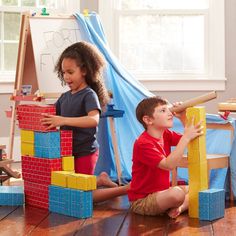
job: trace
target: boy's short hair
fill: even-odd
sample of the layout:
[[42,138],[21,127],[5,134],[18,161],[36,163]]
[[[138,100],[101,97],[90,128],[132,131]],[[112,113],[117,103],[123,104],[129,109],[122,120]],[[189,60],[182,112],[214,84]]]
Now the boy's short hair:
[[155,97],[149,97],[144,99],[137,105],[136,110],[136,117],[138,121],[142,124],[145,129],[147,128],[145,122],[144,123],[143,118],[146,114],[146,116],[152,117],[155,109],[158,105],[164,105],[168,104],[167,100],[163,99],[162,98],[158,96],[153,96]]

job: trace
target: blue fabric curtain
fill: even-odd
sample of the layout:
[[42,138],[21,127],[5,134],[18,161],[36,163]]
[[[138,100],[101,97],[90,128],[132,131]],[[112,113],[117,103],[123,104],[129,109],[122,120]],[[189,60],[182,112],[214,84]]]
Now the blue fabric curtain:
[[[123,117],[114,119],[120,159],[122,170],[122,181],[125,182],[131,179],[132,150],[134,141],[143,130],[142,126],[137,122],[135,115],[135,109],[138,103],[145,97],[153,96],[154,95],[150,92],[131,75],[129,74],[115,57],[109,48],[99,17],[96,13],[90,13],[89,18],[81,14],[75,14],[81,33],[82,39],[96,45],[103,54],[107,62],[107,67],[104,73],[105,82],[108,89],[112,91],[113,95],[113,101],[115,105],[115,109],[123,110],[125,112]],[[113,146],[112,143],[108,119],[104,118],[100,120],[98,139],[100,146],[100,157],[96,169],[96,174],[98,174],[102,171],[106,171],[113,180],[117,180],[116,167],[115,167]],[[236,141],[234,140],[233,149],[229,144],[229,132],[216,130],[208,130],[207,135],[207,153],[231,153],[230,164],[231,162],[231,172],[234,192],[236,196]],[[211,187],[224,188],[227,171],[226,169],[220,169],[222,170],[212,171],[211,178]],[[231,122],[234,126],[234,120],[225,121],[218,116],[214,115],[207,115],[207,122]],[[182,132],[183,128],[180,122],[175,118],[174,130],[177,131]],[[182,169],[179,174],[181,178],[188,180],[187,170]]]
[[[115,109],[123,110],[125,112],[123,118],[114,118],[117,139],[122,171],[122,181],[125,182],[131,179],[131,175],[132,153],[133,143],[137,136],[141,133],[143,129],[136,119],[135,114],[135,109],[137,105],[144,97],[153,96],[146,88],[129,74],[120,63],[109,49],[99,17],[96,13],[91,13],[89,17],[85,17],[81,14],[75,14],[80,28],[83,39],[96,45],[103,54],[107,62],[107,67],[104,74],[105,82],[108,89],[112,91]],[[114,155],[113,148],[108,120],[107,118],[102,118],[99,127],[98,139],[100,146],[100,155],[96,170],[96,174],[98,174],[102,171],[106,171],[110,175],[112,179],[116,180],[117,178],[116,170],[114,160]]]

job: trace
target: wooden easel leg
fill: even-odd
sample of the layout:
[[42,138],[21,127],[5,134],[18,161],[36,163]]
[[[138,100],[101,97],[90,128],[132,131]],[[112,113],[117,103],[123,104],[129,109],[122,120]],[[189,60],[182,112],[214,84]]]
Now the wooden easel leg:
[[118,179],[118,184],[120,185],[122,184],[121,179],[121,167],[119,155],[117,141],[116,134],[115,130],[114,121],[113,117],[109,117],[110,128],[111,130],[112,142],[114,151],[114,155],[115,159],[116,167]]

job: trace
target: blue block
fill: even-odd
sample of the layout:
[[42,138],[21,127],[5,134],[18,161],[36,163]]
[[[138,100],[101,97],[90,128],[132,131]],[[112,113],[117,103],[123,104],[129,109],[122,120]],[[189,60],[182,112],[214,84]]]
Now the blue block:
[[73,216],[79,218],[87,218],[92,217],[93,210],[93,206],[92,191],[83,191],[79,190],[71,189],[71,216]]
[[49,210],[57,213],[75,217],[80,218],[86,218],[91,217],[93,212],[93,208],[92,191],[84,191],[73,189],[65,188],[57,186],[50,185],[49,188]]
[[22,186],[0,186],[0,205],[10,206],[14,206],[23,205],[24,203],[24,191]]
[[46,132],[48,133],[40,132],[35,132],[34,138],[35,154],[36,157],[53,158],[59,158],[60,156],[60,132],[58,131],[54,132]]
[[70,205],[70,189],[66,188],[59,187],[57,186],[49,185],[49,210],[60,214],[70,215],[70,208],[67,206]]
[[216,219],[224,217],[225,205],[225,193],[224,189],[207,189],[209,190],[200,191],[199,194],[199,219],[202,220],[207,220],[211,221]]

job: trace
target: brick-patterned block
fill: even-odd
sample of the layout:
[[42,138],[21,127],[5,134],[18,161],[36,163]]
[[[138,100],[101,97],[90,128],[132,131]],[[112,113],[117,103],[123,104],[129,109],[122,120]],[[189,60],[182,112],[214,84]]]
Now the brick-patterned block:
[[86,218],[91,217],[93,212],[93,208],[92,191],[83,191],[56,186],[50,185],[49,188],[49,209],[50,211],[58,213],[75,217],[80,218]]
[[224,217],[225,207],[225,193],[224,189],[207,189],[209,190],[200,191],[199,194],[199,219],[202,220],[206,220],[211,221],[220,218]]
[[28,181],[24,181],[25,200],[25,203],[32,206],[45,209],[48,209],[48,185],[45,185],[32,182]]
[[23,205],[24,203],[24,191],[22,186],[0,186],[0,205],[11,206]]
[[35,150],[35,156],[37,157],[54,158],[58,158],[61,156],[60,153],[60,132],[58,131],[54,131],[56,132],[46,132],[48,133],[42,132],[35,132],[34,144]]
[[24,180],[33,182],[41,184],[45,184],[49,185],[51,182],[51,172],[54,171],[58,171],[62,170],[62,159],[60,158],[53,159],[49,159],[34,157],[26,156],[22,156],[22,175]]
[[[17,108],[17,118],[19,122],[19,128],[21,129],[39,131],[46,131],[47,126],[42,125],[40,120],[43,118],[42,113],[46,113],[48,114],[55,115],[56,113],[56,111],[55,106],[51,105],[40,106],[38,105],[18,105]],[[53,128],[49,131],[56,130],[56,128],[55,128]]]
[[72,130],[60,130],[60,134],[61,148],[61,156],[72,156]]

